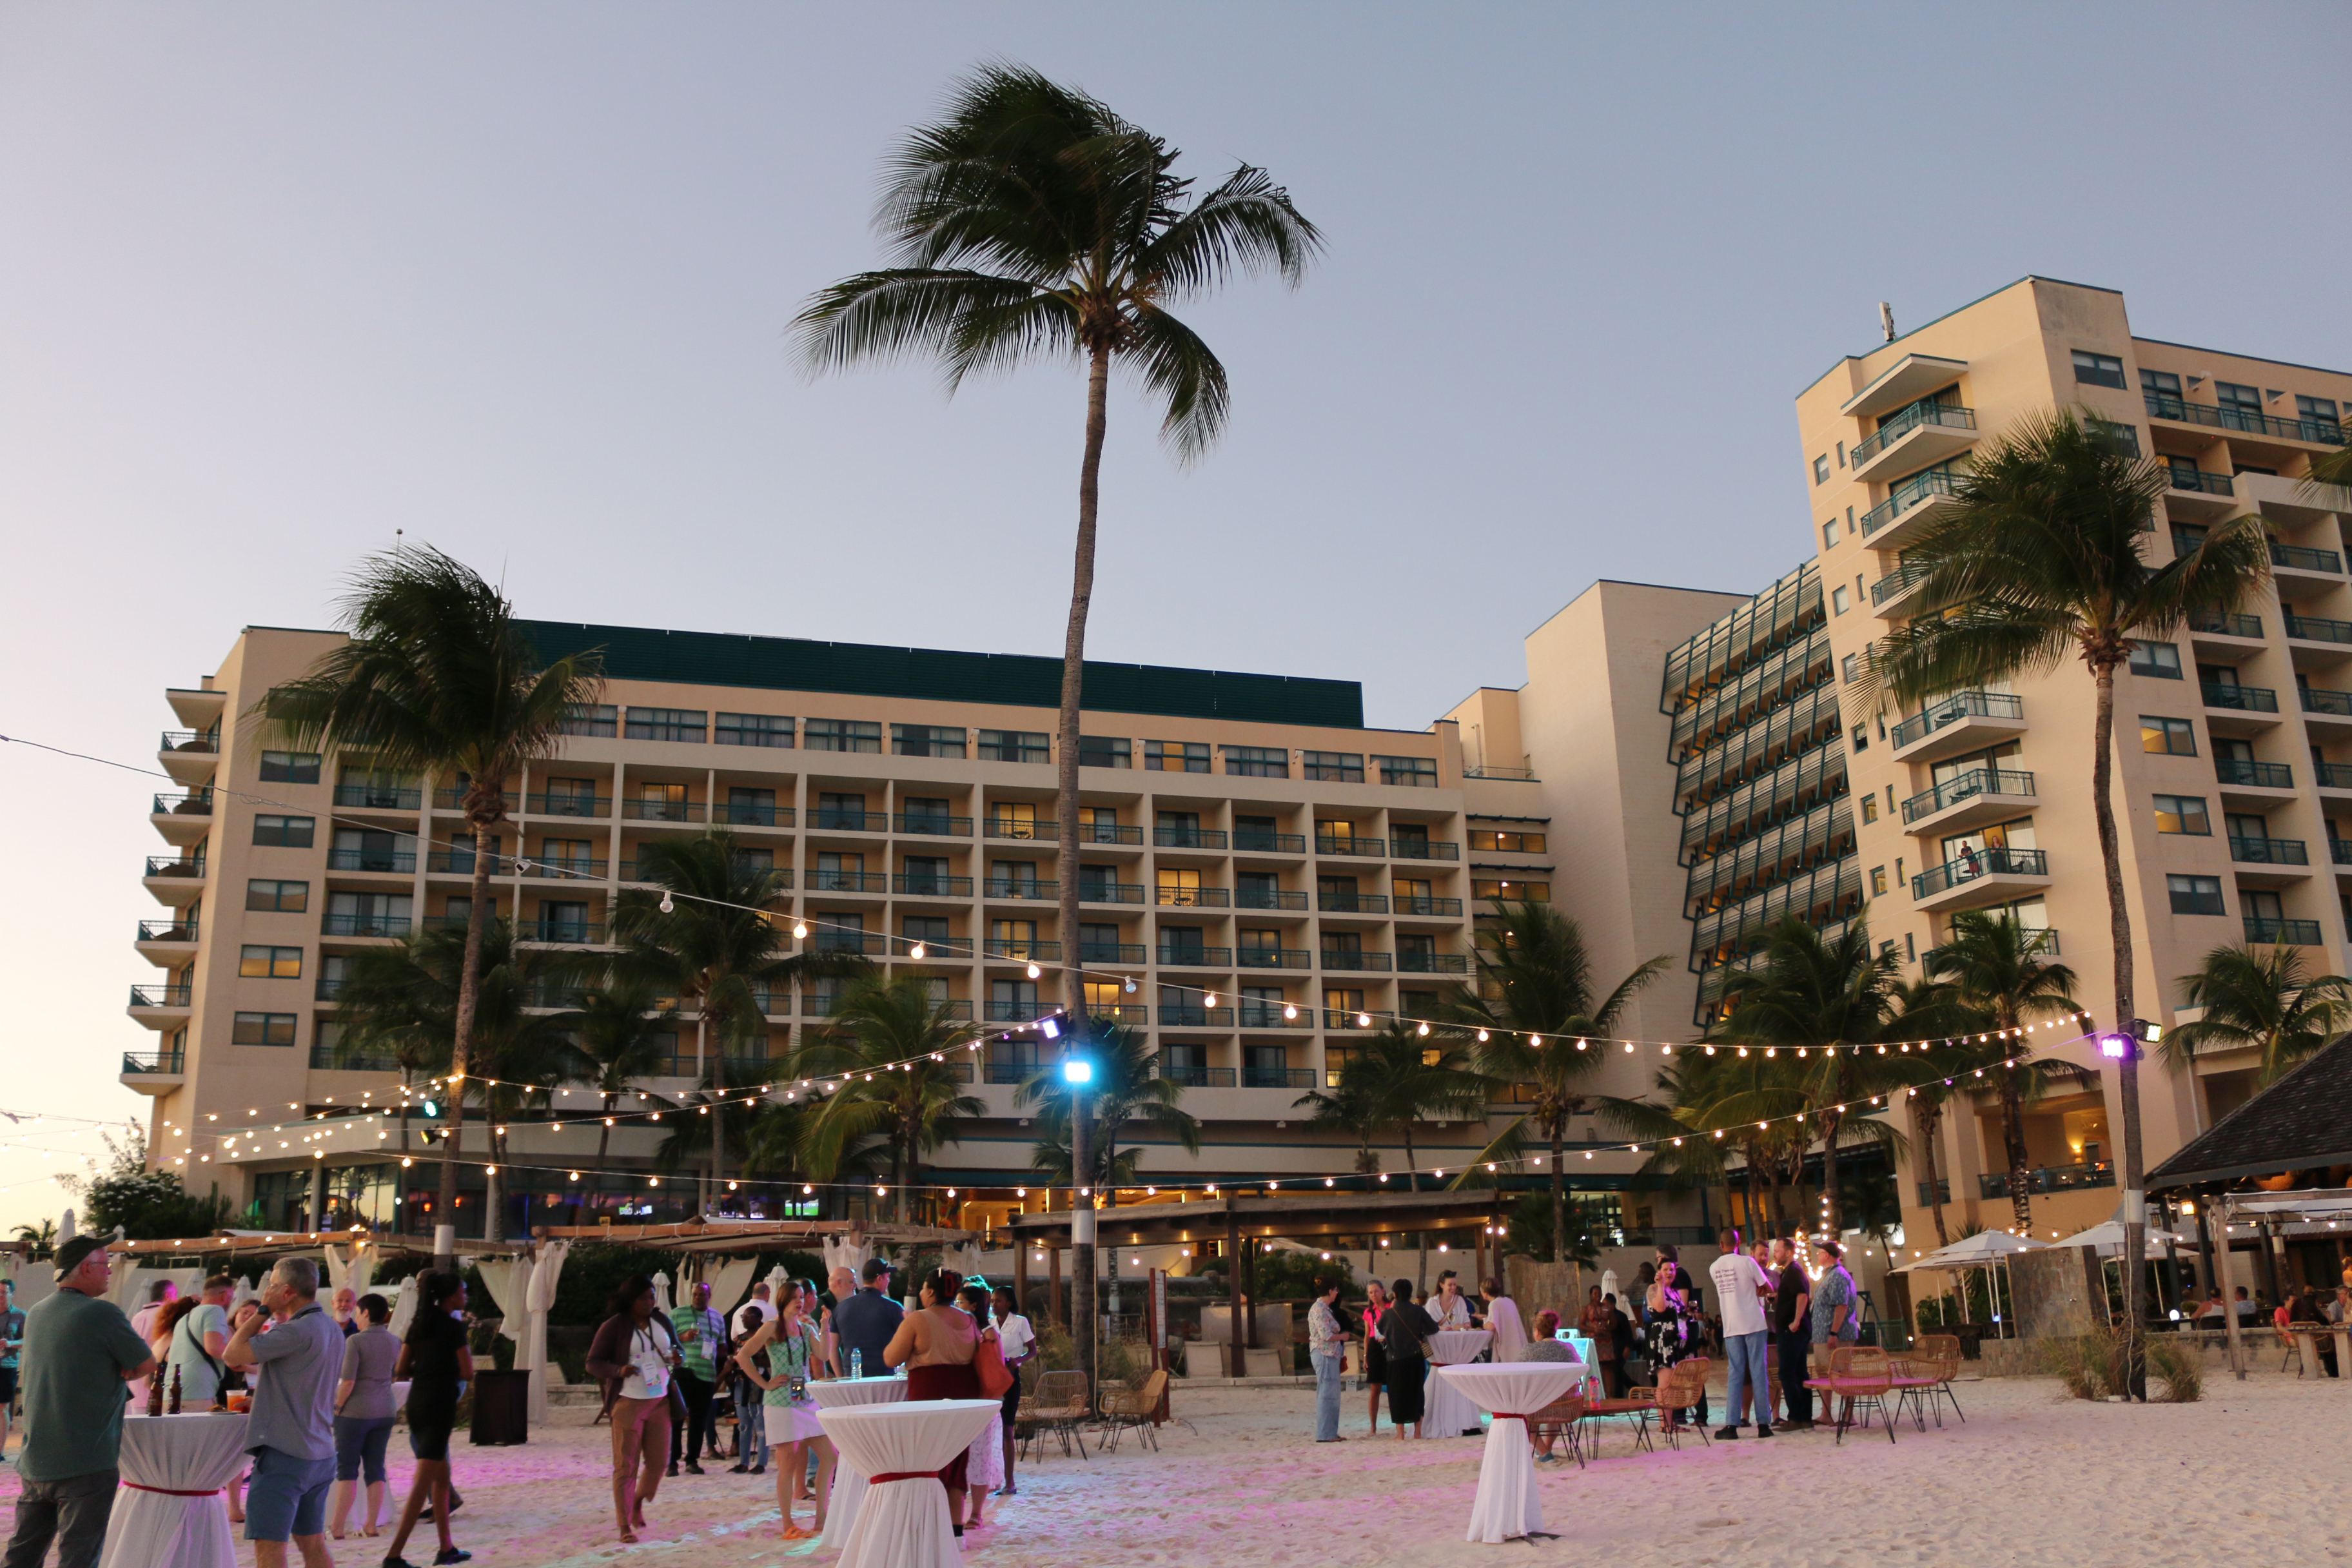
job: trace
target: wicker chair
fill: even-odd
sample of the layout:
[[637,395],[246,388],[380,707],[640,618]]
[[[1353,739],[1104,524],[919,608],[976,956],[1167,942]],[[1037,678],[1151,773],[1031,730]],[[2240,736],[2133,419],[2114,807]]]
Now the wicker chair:
[[1087,1458],[1080,1428],[1090,1414],[1087,1379],[1081,1371],[1043,1372],[1038,1378],[1034,1394],[1024,1397],[1017,1408],[1016,1428],[1024,1430],[1022,1458],[1026,1463],[1042,1436],[1049,1434],[1058,1439],[1066,1458],[1071,1454],[1074,1435],[1077,1457]]
[[1950,1387],[1962,1360],[1958,1336],[1925,1335],[1919,1338],[1912,1354],[1892,1360],[1893,1381],[1899,1409],[1906,1405],[1912,1409],[1916,1425],[1924,1431],[1926,1414],[1932,1408],[1940,1427],[1942,1404],[1948,1402],[1964,1424],[1966,1419]]
[[1531,1446],[1540,1439],[1551,1439],[1563,1443],[1568,1453],[1582,1469],[1584,1461],[1579,1432],[1589,1401],[1581,1394],[1577,1393],[1554,1401],[1530,1415],[1528,1424]]
[[1115,1451],[1121,1432],[1131,1429],[1156,1452],[1156,1413],[1170,1384],[1169,1373],[1163,1370],[1152,1372],[1139,1390],[1105,1389],[1099,1400],[1105,1429],[1098,1447]]
[[1710,1358],[1699,1357],[1685,1360],[1661,1373],[1654,1401],[1661,1414],[1661,1431],[1666,1436],[1671,1446],[1679,1450],[1679,1437],[1685,1431],[1696,1432],[1705,1445],[1712,1445],[1704,1421],[1677,1419],[1677,1412],[1696,1407],[1706,1398],[1706,1381],[1713,1363]]
[[[1620,1415],[1630,1415],[1635,1418],[1634,1431],[1636,1447],[1643,1449],[1653,1449],[1649,1435],[1650,1419],[1656,1410],[1655,1389],[1649,1387],[1629,1387],[1624,1397],[1584,1400],[1581,1426],[1590,1426],[1593,1420]],[[1580,1439],[1580,1447],[1591,1446],[1593,1458],[1598,1458],[1599,1427],[1593,1427],[1589,1436]]]
[[1807,1380],[1807,1386],[1837,1402],[1836,1414],[1837,1444],[1842,1445],[1843,1432],[1853,1424],[1858,1411],[1866,1426],[1868,1410],[1877,1410],[1892,1444],[1895,1440],[1894,1425],[1885,1402],[1894,1386],[1894,1372],[1885,1351],[1874,1347],[1842,1346],[1832,1350],[1830,1376]]

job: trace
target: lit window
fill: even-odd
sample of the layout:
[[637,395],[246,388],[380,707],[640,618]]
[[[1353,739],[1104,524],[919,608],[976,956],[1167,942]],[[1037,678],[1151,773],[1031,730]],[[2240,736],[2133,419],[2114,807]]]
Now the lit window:
[[252,879],[248,881],[245,908],[249,910],[301,912],[307,909],[308,882],[296,880]]
[[248,944],[242,947],[239,975],[247,978],[299,978],[301,973],[303,950],[299,947],[283,947]]
[[1879,816],[1877,796],[1874,793],[1862,796],[1862,821],[1866,824],[1876,821]]
[[1202,742],[1147,741],[1145,766],[1148,771],[1165,771],[1206,773],[1212,771],[1209,744]]
[[2206,800],[2200,797],[2158,795],[2153,797],[2158,830],[2161,834],[2210,836],[2210,828]]
[[1889,885],[1886,868],[1882,865],[1872,868],[1870,875],[1871,889],[1873,896],[1885,896],[1888,891]]
[[2175,718],[2142,715],[2139,720],[2144,752],[2193,756],[2198,755],[2193,725],[2188,721]]

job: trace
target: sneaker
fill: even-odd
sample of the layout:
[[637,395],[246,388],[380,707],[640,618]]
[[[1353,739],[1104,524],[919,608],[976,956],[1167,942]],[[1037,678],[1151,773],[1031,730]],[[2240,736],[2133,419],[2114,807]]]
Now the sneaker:
[[684,1468],[687,1473],[697,1476],[700,1476],[706,1473],[698,1463],[690,1460],[685,1463]]
[[1760,1438],[1768,1438],[1774,1436],[1774,1429],[1769,1424],[1759,1424],[1757,1430],[1756,1436]]
[[740,1462],[729,1468],[728,1473],[734,1474],[741,1474],[748,1473],[749,1468],[745,1463]]
[[470,1561],[471,1552],[453,1547],[438,1552],[433,1560],[436,1568],[444,1568],[447,1565],[460,1563]]
[[1727,1426],[1717,1431],[1714,1436],[1717,1440],[1721,1441],[1737,1440],[1740,1435],[1737,1426]]

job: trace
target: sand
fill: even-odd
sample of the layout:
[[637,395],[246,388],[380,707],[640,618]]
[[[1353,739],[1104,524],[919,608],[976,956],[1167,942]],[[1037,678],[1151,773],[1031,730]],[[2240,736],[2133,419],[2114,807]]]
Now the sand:
[[[1840,1448],[1828,1431],[1642,1454],[1613,1430],[1588,1468],[1544,1467],[1538,1486],[1556,1541],[1488,1547],[1464,1543],[1481,1442],[1366,1440],[1363,1394],[1347,1397],[1343,1445],[1312,1445],[1312,1393],[1291,1389],[1182,1390],[1157,1455],[1127,1440],[1116,1455],[1048,1458],[1021,1470],[1021,1496],[992,1502],[997,1522],[966,1540],[973,1568],[1131,1568],[1137,1564],[1347,1568],[1494,1560],[1584,1563],[1622,1555],[1679,1565],[1796,1561],[1823,1568],[1967,1563],[2105,1568],[2164,1560],[2316,1561],[2352,1553],[2352,1383],[2257,1373],[2242,1385],[2210,1365],[2208,1400],[2196,1405],[2124,1407],[2062,1400],[2047,1380],[2005,1380],[1958,1385],[1968,1423],[1850,1435]],[[776,1510],[768,1480],[712,1472],[665,1481],[646,1541],[625,1549],[612,1539],[603,1430],[585,1427],[586,1412],[563,1412],[526,1447],[452,1450],[467,1504],[457,1516],[458,1540],[485,1568],[830,1563],[831,1555],[774,1539]],[[382,1541],[334,1542],[337,1562],[373,1568]],[[14,1502],[14,1465],[0,1474],[0,1501]],[[431,1560],[430,1532],[411,1544],[411,1562]]]

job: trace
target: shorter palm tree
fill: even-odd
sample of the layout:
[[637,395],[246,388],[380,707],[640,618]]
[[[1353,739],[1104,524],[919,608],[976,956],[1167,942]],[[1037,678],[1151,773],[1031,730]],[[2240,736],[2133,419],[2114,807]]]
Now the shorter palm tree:
[[960,1124],[985,1114],[985,1103],[965,1091],[951,1066],[971,1060],[966,1047],[979,1036],[974,1026],[955,1017],[952,1003],[935,997],[923,977],[905,975],[888,981],[870,977],[855,982],[835,1005],[829,1027],[803,1047],[793,1061],[793,1076],[839,1083],[808,1119],[800,1154],[821,1179],[831,1180],[859,1142],[877,1136],[888,1148],[896,1219],[908,1220],[907,1186],[919,1179],[924,1157],[944,1142],[956,1142]]
[[646,981],[624,979],[586,992],[581,997],[572,1039],[575,1058],[575,1082],[583,1083],[603,1100],[594,1169],[601,1176],[607,1169],[611,1119],[621,1098],[635,1089],[638,1081],[660,1075],[669,1063],[675,1026],[674,1015],[655,985]]
[[2200,1019],[2175,1026],[2159,1045],[2159,1055],[2172,1073],[2188,1071],[2197,1053],[2254,1049],[2261,1056],[2257,1083],[2266,1086],[2352,1026],[2352,981],[2342,975],[2310,975],[2299,949],[2283,945],[2258,949],[2223,944],[2207,953],[2197,972],[2180,978],[2184,1007],[2204,1009]]
[[1345,1062],[1332,1088],[1310,1091],[1294,1101],[1294,1109],[1311,1109],[1310,1128],[1343,1132],[1358,1141],[1353,1168],[1360,1174],[1376,1174],[1381,1169],[1380,1156],[1371,1141],[1380,1129],[1378,1088],[1358,1058]]

